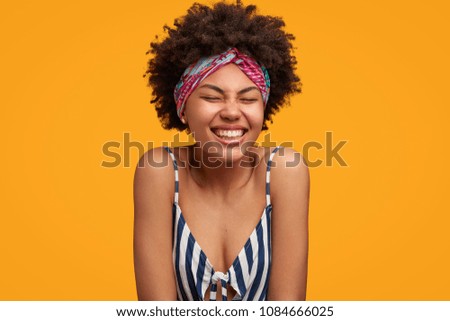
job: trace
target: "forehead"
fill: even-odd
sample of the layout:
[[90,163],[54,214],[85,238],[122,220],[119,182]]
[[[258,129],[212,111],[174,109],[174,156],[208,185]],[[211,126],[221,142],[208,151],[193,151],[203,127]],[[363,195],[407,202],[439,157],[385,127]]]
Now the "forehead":
[[231,63],[219,69],[201,81],[199,85],[206,84],[211,84],[219,87],[225,91],[234,91],[234,90],[238,91],[242,89],[247,87],[256,86],[253,81],[248,78],[246,74],[242,71],[235,64]]

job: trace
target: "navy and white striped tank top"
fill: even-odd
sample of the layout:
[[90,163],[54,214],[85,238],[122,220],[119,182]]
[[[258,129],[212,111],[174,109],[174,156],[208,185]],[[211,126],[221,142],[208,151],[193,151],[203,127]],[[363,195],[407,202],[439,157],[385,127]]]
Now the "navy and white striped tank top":
[[172,159],[175,172],[175,191],[173,209],[173,229],[174,233],[173,250],[173,260],[176,279],[178,300],[186,301],[193,300],[204,300],[205,294],[210,285],[210,300],[216,301],[217,283],[220,282],[222,290],[222,300],[227,300],[227,287],[228,283],[237,293],[232,300],[255,301],[262,301],[266,299],[269,280],[271,260],[271,214],[272,208],[270,198],[270,170],[273,157],[279,147],[275,148],[270,155],[266,172],[266,206],[263,211],[261,218],[235,260],[226,272],[216,271],[191,232],[184,218],[178,202],[178,188],[179,184],[178,177],[178,168],[175,157],[170,149],[166,147]]

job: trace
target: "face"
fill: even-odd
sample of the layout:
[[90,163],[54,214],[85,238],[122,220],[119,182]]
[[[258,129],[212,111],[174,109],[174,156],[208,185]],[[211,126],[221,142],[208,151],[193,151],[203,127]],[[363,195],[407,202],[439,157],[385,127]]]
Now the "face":
[[228,64],[203,80],[187,99],[182,119],[186,122],[196,141],[205,153],[212,153],[217,157],[226,157],[226,162],[235,162],[244,156],[242,146],[247,146],[252,142],[256,141],[261,131],[264,119],[264,104],[260,91],[252,81],[234,64]]

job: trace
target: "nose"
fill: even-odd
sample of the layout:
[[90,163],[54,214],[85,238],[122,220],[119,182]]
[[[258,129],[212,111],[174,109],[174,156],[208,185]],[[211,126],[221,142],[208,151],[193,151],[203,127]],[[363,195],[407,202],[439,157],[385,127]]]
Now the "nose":
[[239,103],[234,100],[227,100],[222,109],[220,112],[220,115],[222,119],[231,120],[236,120],[240,118],[242,114],[242,112]]

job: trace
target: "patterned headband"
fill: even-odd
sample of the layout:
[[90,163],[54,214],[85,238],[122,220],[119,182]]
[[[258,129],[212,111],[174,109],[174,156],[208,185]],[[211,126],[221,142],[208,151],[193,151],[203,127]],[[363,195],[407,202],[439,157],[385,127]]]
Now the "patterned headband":
[[264,105],[266,105],[269,97],[270,87],[270,80],[268,72],[265,67],[260,65],[252,58],[239,52],[236,48],[231,48],[222,54],[201,58],[196,62],[190,65],[184,72],[174,90],[174,97],[177,107],[177,113],[180,119],[185,107],[185,103],[188,98],[201,82],[204,79],[222,67],[228,64],[233,63],[239,67],[241,71],[245,73],[249,79],[253,81],[260,91],[263,99]]

